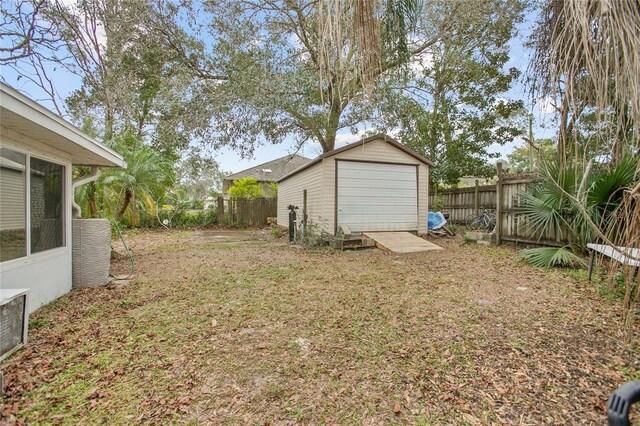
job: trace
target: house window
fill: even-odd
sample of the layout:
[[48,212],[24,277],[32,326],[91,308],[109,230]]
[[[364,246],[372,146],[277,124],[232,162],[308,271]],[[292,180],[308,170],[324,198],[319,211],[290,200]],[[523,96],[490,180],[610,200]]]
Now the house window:
[[0,148],[0,262],[14,259],[26,256],[26,155],[4,148]]
[[0,262],[19,258],[65,245],[64,224],[64,190],[65,170],[64,166],[5,148],[0,148]]
[[63,166],[33,157],[30,160],[30,206],[31,254],[59,247],[64,246],[63,226],[64,196],[64,166]]

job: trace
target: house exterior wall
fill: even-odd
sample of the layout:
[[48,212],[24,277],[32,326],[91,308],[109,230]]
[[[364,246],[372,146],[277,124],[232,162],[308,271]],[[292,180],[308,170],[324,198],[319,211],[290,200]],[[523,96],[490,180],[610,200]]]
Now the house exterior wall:
[[[370,162],[393,163],[412,165],[418,165],[418,232],[422,234],[427,232],[428,190],[428,179],[429,167],[415,158],[380,139],[366,143],[348,150],[338,153],[279,183],[278,196],[278,225],[288,227],[288,213],[287,206],[291,204],[298,205],[302,211],[303,195],[303,189],[308,189],[308,210],[309,220],[320,229],[335,234],[336,172],[336,160],[353,160]],[[313,196],[313,205],[311,200]]]
[[64,246],[36,253],[28,256],[6,261],[0,263],[0,284],[3,289],[29,288],[29,311],[31,312],[71,290],[72,283],[71,230],[72,168],[71,159],[69,155],[43,143],[7,129],[1,128],[0,146],[60,164],[65,166],[64,187],[64,226],[63,230],[65,242]]
[[289,213],[288,206],[293,204],[299,207],[298,218],[302,218],[304,202],[304,190],[307,190],[307,209],[308,221],[312,226],[316,226],[320,229],[326,229],[323,225],[326,221],[324,214],[324,190],[322,179],[322,171],[323,163],[320,162],[297,174],[288,179],[279,183],[278,187],[277,206],[277,222],[279,226],[289,227],[288,221]]
[[323,172],[323,187],[330,191],[331,196],[325,198],[324,205],[324,211],[329,220],[328,227],[333,234],[335,227],[335,192],[336,160],[355,160],[373,162],[393,163],[419,165],[418,170],[418,232],[422,234],[427,232],[426,223],[426,218],[428,207],[428,166],[414,158],[382,140],[376,140],[337,154],[325,160],[325,166]]

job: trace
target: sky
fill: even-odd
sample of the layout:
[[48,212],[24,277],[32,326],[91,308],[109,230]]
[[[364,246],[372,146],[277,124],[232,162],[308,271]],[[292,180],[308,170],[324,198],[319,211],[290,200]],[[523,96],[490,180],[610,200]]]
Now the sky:
[[[251,158],[242,158],[239,154],[228,148],[222,148],[214,152],[214,157],[219,164],[222,171],[234,173],[252,167],[295,152],[296,148],[290,139],[281,144],[275,145],[269,144],[260,146],[255,149]],[[530,52],[523,46],[524,42],[532,32],[536,16],[533,11],[526,16],[524,22],[518,26],[519,34],[510,41],[510,61],[505,65],[506,69],[514,67],[520,70],[522,75],[526,74]],[[20,79],[16,73],[10,68],[3,66],[0,73],[4,81],[47,107],[51,108],[50,102],[35,86],[24,79]],[[531,109],[535,119],[534,133],[536,138],[547,137],[553,137],[554,131],[549,124],[551,115],[543,103]],[[64,73],[59,69],[52,73],[56,76],[56,89],[63,97],[80,87],[81,82],[78,77]],[[339,131],[336,140],[336,148],[359,140],[366,131],[373,130],[370,122],[358,126],[358,133],[354,135],[348,130]],[[528,98],[522,81],[517,81],[504,97],[513,100],[521,99],[526,101]],[[322,153],[319,143],[309,142],[297,153],[310,158],[314,158]],[[521,139],[502,146],[496,145],[491,147],[490,151],[500,153],[502,159],[517,146],[525,143]]]
[[[277,145],[262,145],[255,150],[252,158],[242,158],[230,149],[223,149],[218,152],[216,158],[220,165],[222,170],[236,172],[267,162],[294,152],[296,148],[292,142],[287,142]],[[509,44],[510,50],[510,60],[505,66],[505,70],[514,67],[520,70],[523,77],[527,72],[530,52],[524,47],[524,43],[533,30],[537,14],[531,11],[518,27],[518,36],[512,39]],[[534,132],[535,138],[552,137],[556,132],[550,127],[552,116],[548,105],[543,103],[530,109],[535,119]],[[336,141],[336,149],[349,143],[358,141],[366,131],[371,130],[371,126],[368,122],[369,128],[360,125],[358,134],[353,134],[347,130],[343,130],[338,133]],[[504,97],[513,100],[524,100],[525,104],[529,105],[528,98],[523,82],[518,80]],[[496,144],[490,148],[490,153],[501,153],[501,159],[506,159],[506,155],[512,152],[514,148],[526,144],[520,138],[502,146]],[[311,158],[318,156],[323,152],[318,143],[307,143],[298,154]]]

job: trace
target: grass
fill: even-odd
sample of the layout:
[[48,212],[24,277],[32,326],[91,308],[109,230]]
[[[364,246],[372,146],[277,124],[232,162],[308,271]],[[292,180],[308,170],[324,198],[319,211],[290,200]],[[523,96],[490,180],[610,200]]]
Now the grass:
[[[511,249],[461,244],[461,239],[440,240],[446,251],[397,255],[377,251],[329,252],[297,248],[273,239],[268,231],[222,239],[211,231],[139,232],[128,240],[136,257],[137,273],[132,285],[112,289],[100,288],[74,291],[31,316],[30,344],[2,364],[6,386],[3,415],[32,423],[90,424],[173,423],[331,423],[440,424],[533,423],[602,423],[607,395],[622,381],[637,377],[640,367],[632,349],[618,344],[618,301],[600,296],[568,270],[551,273],[521,264]],[[126,258],[115,269],[128,269]]]

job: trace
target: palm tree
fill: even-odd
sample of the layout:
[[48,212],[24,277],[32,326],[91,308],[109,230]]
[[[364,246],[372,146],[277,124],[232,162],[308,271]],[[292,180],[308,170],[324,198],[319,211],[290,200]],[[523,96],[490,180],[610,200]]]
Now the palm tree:
[[[520,192],[520,204],[517,210],[526,217],[533,231],[539,235],[548,230],[553,230],[556,235],[560,235],[571,241],[570,246],[559,248],[535,248],[521,251],[521,255],[533,265],[547,267],[565,264],[582,263],[581,258],[572,253],[585,252],[587,243],[599,241],[598,231],[607,231],[612,237],[619,238],[622,231],[617,225],[621,222],[615,219],[625,198],[625,192],[634,181],[639,160],[630,155],[621,158],[620,163],[597,167],[592,172],[590,165],[584,166],[583,164],[567,165],[559,161],[547,165],[545,177],[529,192]],[[592,224],[597,224],[597,230],[593,229]]]
[[105,206],[108,210],[115,211],[114,218],[121,221],[126,215],[130,225],[135,226],[139,224],[140,219],[139,210],[141,206],[153,215],[156,205],[156,200],[162,197],[167,189],[173,185],[175,177],[172,165],[151,147],[145,145],[138,139],[130,135],[124,137],[115,139],[114,148],[122,154],[127,165],[127,168],[111,169],[103,173],[98,182],[103,188],[107,199],[115,200],[115,205]]

